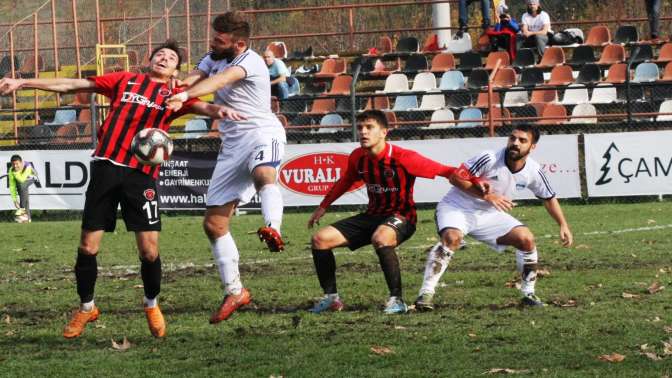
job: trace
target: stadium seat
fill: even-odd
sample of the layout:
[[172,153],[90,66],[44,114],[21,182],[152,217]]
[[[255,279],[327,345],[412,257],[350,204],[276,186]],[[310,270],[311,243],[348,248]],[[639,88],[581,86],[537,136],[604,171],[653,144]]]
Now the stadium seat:
[[589,45],[580,45],[573,50],[572,58],[568,63],[573,66],[581,67],[583,65],[587,63],[593,63],[598,59],[596,59],[593,47]]
[[28,133],[28,143],[35,144],[49,144],[54,134],[50,126],[45,124],[46,125],[37,125],[28,127],[29,132]]
[[77,121],[81,124],[90,124],[91,120],[91,110],[86,108],[80,110],[79,115]]
[[207,122],[203,119],[194,118],[187,121],[185,125],[184,134],[184,139],[192,139],[199,138],[206,135],[208,131],[208,127]]
[[314,99],[310,109],[306,114],[325,114],[336,110],[336,103],[335,98],[317,98]]
[[53,121],[49,122],[45,122],[45,125],[62,125],[70,123],[76,121],[77,118],[76,114],[76,110],[72,109],[57,109],[55,113]]
[[521,107],[512,108],[511,111],[514,119],[512,120],[514,124],[528,124],[532,122],[532,120],[526,119],[521,120],[516,118],[537,118],[539,114],[536,107],[528,104]]
[[544,83],[543,71],[537,67],[527,67],[522,70],[520,84],[521,86],[530,87],[542,84]]
[[405,65],[403,71],[406,72],[413,73],[421,71],[425,71],[428,70],[429,66],[426,56],[422,54],[411,54],[406,60]]
[[558,101],[557,91],[553,89],[536,89],[532,91],[530,103],[534,104],[535,103],[550,103]]
[[435,55],[431,63],[431,72],[435,73],[446,72],[455,69],[455,62],[453,54],[449,53],[440,53]]
[[413,37],[404,37],[400,38],[397,44],[395,52],[398,53],[419,53],[419,42],[417,38]]
[[[285,43],[281,41],[273,41],[275,42],[271,42],[267,45],[266,49],[272,51],[275,57],[279,59],[287,59],[288,55],[288,51],[287,47]],[[182,57],[186,60],[186,55]]]
[[544,68],[550,68],[555,66],[560,65],[565,63],[565,55],[563,49],[560,47],[554,46],[550,46],[552,47],[547,47],[541,60],[537,67]]
[[666,43],[660,48],[658,58],[654,60],[654,62],[659,63],[666,63],[672,61],[672,43],[667,42],[669,43]]
[[563,104],[572,105],[584,103],[589,103],[589,96],[587,88],[583,85],[579,84],[572,84],[564,91],[564,95],[561,103]]
[[445,121],[454,121],[454,116],[453,112],[449,109],[440,109],[433,112],[430,119],[431,122],[428,127],[430,129],[442,129],[451,127],[456,124],[451,122],[450,123]]
[[77,138],[76,139],[75,143],[91,143],[93,139],[92,130],[92,126],[90,122],[89,122],[84,125],[83,131],[79,133],[79,134]]
[[500,68],[510,66],[510,58],[508,52],[504,51],[495,51],[490,53],[489,53],[486,59],[485,69],[490,70],[494,69],[498,61],[500,62]]
[[[548,103],[544,108],[541,119],[538,122],[538,124],[545,125],[553,125],[562,124],[567,122],[567,115],[566,108],[561,104]],[[550,118],[552,117],[562,117],[560,118]]]
[[333,59],[329,58],[324,61],[320,70],[320,72],[315,73],[315,77],[320,78],[333,78],[346,72],[347,67],[345,59]]
[[[658,113],[672,113],[672,100],[666,100],[661,103],[659,109]],[[656,116],[656,121],[672,121],[672,114],[664,114]]]
[[618,44],[608,44],[604,49],[600,58],[596,64],[603,65],[611,65],[616,63],[620,63],[625,61],[625,50],[623,46]]
[[426,94],[422,96],[420,105],[419,110],[435,110],[443,108],[445,105],[445,96],[442,94]]
[[328,93],[332,95],[350,95],[351,84],[353,79],[351,75],[340,75],[335,77],[332,83],[332,85]]
[[429,35],[428,35],[423,43],[421,51],[424,53],[431,53],[439,51],[440,49],[438,45],[438,38],[437,34],[433,33]]
[[[35,54],[31,53],[31,54],[26,55],[22,63],[18,72],[19,76],[25,78],[30,77],[34,78],[36,70],[35,59]],[[44,60],[42,56],[38,54],[37,57],[38,62],[37,65],[37,71],[44,71]]]
[[573,73],[572,67],[568,65],[562,65],[560,66],[556,66],[552,69],[550,78],[547,84],[553,86],[561,86],[570,84],[574,82]]
[[661,80],[668,81],[672,81],[672,62],[669,62],[665,67],[663,72],[663,76]]
[[576,83],[581,84],[598,83],[601,79],[601,72],[600,67],[593,63],[588,63],[581,67],[577,78]]
[[400,92],[404,92],[409,90],[409,86],[408,79],[406,75],[402,73],[396,73],[388,76],[385,82],[385,86],[384,87],[383,92],[387,93]]
[[369,97],[369,98],[366,105],[365,110],[375,109],[380,110],[386,110],[390,109],[390,104],[389,97],[385,96],[376,96],[372,97]]
[[633,55],[637,50],[637,54],[632,62],[636,64],[653,60],[653,50],[651,45],[646,45],[642,44],[642,45],[631,46],[629,50],[630,56],[631,60]]
[[[11,66],[11,57],[8,55],[4,55],[0,61],[0,77],[4,77],[11,72],[12,67]],[[14,68],[16,72],[20,69],[21,63],[18,56],[15,55],[14,60]]]
[[636,27],[631,25],[623,25],[618,27],[615,34],[614,39],[614,43],[621,44],[625,44],[636,43],[639,41],[638,32]]
[[470,51],[460,55],[460,62],[458,68],[461,70],[469,70],[482,67],[482,59],[480,54],[472,51]]
[[505,92],[504,99],[504,103],[503,103],[505,107],[512,107],[521,106],[529,103],[529,99],[528,92],[524,88],[518,87],[514,87]]
[[467,89],[479,89],[488,86],[489,78],[489,73],[485,69],[480,68],[472,70],[467,81]]
[[76,143],[79,136],[78,125],[77,123],[70,123],[62,126],[57,129],[51,143],[56,144],[71,144]]
[[483,122],[482,120],[483,116],[481,110],[477,108],[469,107],[471,108],[466,108],[461,111],[459,116],[459,120],[467,122],[461,122],[456,124],[456,127],[460,128],[479,127],[483,126]]
[[416,109],[418,108],[418,103],[416,95],[400,95],[395,98],[395,102],[394,106],[392,110],[395,111],[406,111]]
[[491,116],[493,120],[493,126],[498,127],[503,126],[504,123],[511,123],[511,115],[508,109],[504,108],[496,107],[490,108],[489,114],[485,117],[487,125],[487,119]]
[[472,101],[471,95],[465,91],[455,92],[446,94],[446,107],[451,108],[461,108],[466,107],[471,105]]
[[610,84],[598,84],[593,90],[592,95],[590,101],[591,104],[607,104],[615,102],[618,100],[617,92],[616,87]]
[[376,47],[378,54],[385,54],[389,53],[393,51],[393,46],[392,41],[389,36],[381,36],[378,40]]
[[[596,116],[597,112],[595,106],[591,104],[587,103],[581,103],[576,105],[572,111],[572,116]],[[571,118],[568,123],[577,124],[587,124],[585,123],[596,124],[597,122],[597,117],[591,118]]]
[[434,73],[428,72],[421,72],[416,75],[413,81],[413,85],[412,86],[411,91],[428,91],[433,90],[437,88],[436,82],[436,78]]
[[448,41],[445,51],[455,54],[460,54],[468,52],[472,50],[473,44],[469,33],[464,33],[462,38],[454,39]]
[[[474,106],[478,108],[487,108],[489,107],[488,102],[488,92],[480,92],[478,95],[476,103]],[[492,101],[492,106],[496,107],[500,105],[500,94],[497,92],[493,92]]]
[[591,28],[588,33],[585,43],[585,45],[596,47],[601,47],[610,43],[611,43],[611,37],[610,30],[606,26],[602,25],[598,25]]
[[513,68],[509,67],[506,67],[498,69],[493,80],[493,86],[496,88],[508,88],[513,86],[517,84],[517,77],[516,72]]
[[465,89],[465,80],[464,76],[462,72],[457,70],[453,70],[451,71],[445,72],[442,76],[440,80],[439,89],[442,90],[458,90]]
[[336,133],[342,129],[338,127],[327,127],[330,126],[344,125],[344,119],[338,114],[332,113],[330,114],[325,114],[320,121],[320,126],[328,126],[326,127],[320,127],[317,131],[317,133]]
[[527,48],[517,50],[516,57],[511,65],[515,68],[522,69],[522,68],[534,66],[535,62],[535,58],[534,54],[533,49]]
[[617,63],[611,65],[608,70],[607,76],[605,80],[606,83],[617,84],[624,83],[626,79],[627,64],[623,63]]
[[633,82],[653,82],[658,80],[660,73],[658,67],[655,63],[641,63],[636,67],[634,75]]
[[398,122],[396,115],[393,111],[387,111],[385,112],[384,112],[389,126],[390,128],[394,128],[399,127]]
[[400,71],[400,59],[395,59],[391,62],[394,64],[389,67],[381,60],[377,59],[374,64],[374,69],[368,74],[372,76],[386,77],[395,72]]

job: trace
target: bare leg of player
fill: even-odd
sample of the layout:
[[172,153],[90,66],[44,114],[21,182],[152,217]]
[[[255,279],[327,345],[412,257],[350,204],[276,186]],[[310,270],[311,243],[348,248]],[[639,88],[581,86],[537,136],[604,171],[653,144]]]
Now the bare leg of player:
[[529,228],[522,226],[514,228],[508,233],[496,240],[498,244],[514,246],[517,249],[516,254],[516,266],[518,271],[521,275],[521,290],[523,297],[521,301],[524,305],[541,307],[545,304],[535,295],[535,288],[537,272],[538,255],[535,242],[534,237]]
[[213,256],[219,272],[220,278],[225,289],[225,294],[224,299],[218,310],[211,316],[210,323],[215,324],[227,319],[238,308],[251,302],[251,297],[249,291],[243,287],[240,278],[239,268],[238,264],[239,260],[239,253],[237,247],[229,230],[230,220],[235,211],[238,201],[233,201],[222,206],[208,207],[206,213],[203,226],[205,232],[211,243]]
[[268,247],[271,252],[278,252],[284,250],[284,241],[282,240],[280,230],[282,222],[283,210],[284,205],[280,189],[277,184],[277,172],[275,168],[271,166],[259,166],[254,169],[252,173],[256,189],[260,196],[262,215],[264,219],[265,226],[258,230],[258,235],[262,241],[266,242]]
[[440,279],[446,270],[451,260],[455,250],[457,250],[463,238],[462,232],[456,229],[449,228],[444,230],[441,235],[441,242],[438,243],[429,251],[424,273],[423,283],[415,303],[416,310],[421,311],[430,311],[434,309],[433,300],[434,293]]

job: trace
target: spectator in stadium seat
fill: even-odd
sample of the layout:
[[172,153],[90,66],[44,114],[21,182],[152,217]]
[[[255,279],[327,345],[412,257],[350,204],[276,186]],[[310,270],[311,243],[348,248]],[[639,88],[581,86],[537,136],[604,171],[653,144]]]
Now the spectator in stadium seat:
[[275,58],[274,53],[270,50],[266,50],[264,53],[263,58],[268,68],[271,81],[271,90],[272,94],[281,100],[285,100],[291,95],[298,93],[299,87],[298,79],[290,76],[290,73],[284,62],[280,59]]
[[39,181],[33,166],[30,162],[24,162],[20,155],[14,155],[10,157],[11,167],[8,173],[9,189],[14,204],[17,209],[15,213],[16,221],[20,223],[31,222],[31,216],[29,204],[29,187]]
[[459,0],[459,29],[455,36],[456,39],[460,39],[467,30],[468,20],[468,7],[471,3],[479,1],[481,3],[482,19],[482,27],[484,31],[490,27],[490,0]]
[[545,49],[552,34],[551,28],[550,17],[548,13],[542,10],[539,0],[527,0],[527,11],[521,16],[521,27],[522,33],[518,38],[518,50],[522,47],[535,48],[539,59],[543,56]]
[[506,4],[500,4],[497,8],[497,12],[499,15],[499,21],[494,28],[488,30],[486,33],[490,38],[491,47],[491,51],[496,51],[501,48],[508,51],[511,60],[514,60],[516,55],[516,36],[520,31],[520,27],[516,20],[512,18],[508,11]]
[[660,42],[659,35],[660,16],[661,0],[645,0],[646,6],[647,15],[649,23],[651,40],[652,43],[656,43]]

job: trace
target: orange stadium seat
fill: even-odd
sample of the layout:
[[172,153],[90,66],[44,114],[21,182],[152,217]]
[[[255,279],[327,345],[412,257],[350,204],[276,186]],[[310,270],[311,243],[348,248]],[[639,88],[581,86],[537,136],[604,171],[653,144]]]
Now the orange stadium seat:
[[619,63],[625,61],[625,50],[623,46],[619,44],[608,44],[604,49],[600,58],[596,64],[603,65],[611,65],[615,63]]
[[672,61],[672,43],[666,43],[660,48],[658,58],[654,60],[654,62],[659,63],[666,63]]
[[350,88],[353,78],[349,75],[340,75],[335,77],[332,84],[331,88],[328,93],[334,95],[350,95]]
[[435,55],[431,62],[431,72],[438,73],[446,72],[455,68],[455,62],[453,54],[449,53],[442,53]]
[[499,127],[506,123],[511,123],[511,115],[508,109],[504,108],[496,107],[492,107],[489,114],[493,119],[493,123],[494,127]]
[[345,59],[330,59],[325,60],[322,65],[320,72],[316,73],[314,77],[323,78],[333,78],[337,76],[346,72],[347,67]]
[[607,76],[604,82],[615,84],[624,83],[626,79],[627,64],[623,63],[615,63],[617,64],[612,64],[609,68]]
[[536,89],[532,91],[530,103],[534,104],[535,103],[550,103],[558,101],[557,91],[553,89]]
[[672,61],[665,66],[661,80],[668,81],[672,81]]
[[373,71],[369,72],[369,75],[373,76],[386,77],[393,73],[401,70],[400,63],[400,59],[397,58],[392,61],[394,63],[390,67],[386,66],[384,62],[379,59],[376,60]]
[[377,109],[378,110],[386,110],[390,109],[390,102],[389,97],[385,96],[376,96],[372,97],[369,97],[369,98],[365,107],[365,110]]
[[510,65],[510,58],[508,52],[502,51],[495,51],[490,53],[489,53],[486,59],[485,68],[486,70],[490,70],[494,69],[498,61],[500,61],[500,67],[506,67]]
[[318,98],[314,100],[310,110],[306,113],[311,114],[324,114],[336,111],[336,100],[333,98]]
[[515,69],[508,67],[499,68],[494,77],[493,82],[493,86],[499,88],[508,88],[517,85],[517,77]]
[[585,44],[594,47],[600,47],[611,43],[611,35],[609,29],[605,26],[599,25],[591,28],[588,33]]
[[574,81],[573,75],[573,71],[571,67],[567,65],[560,65],[562,66],[557,66],[552,69],[550,78],[547,83],[548,85],[557,86],[567,85],[573,83]]
[[[488,92],[482,92],[478,94],[478,95],[476,103],[474,106],[478,108],[488,108]],[[492,106],[499,106],[501,102],[500,101],[500,97],[499,93],[495,92],[493,92],[492,101]]]
[[[544,108],[541,118],[538,122],[538,124],[547,125],[554,125],[561,124],[567,122],[567,112],[565,107],[561,104],[548,103]],[[559,118],[552,119],[549,117],[563,117]]]
[[62,126],[57,129],[51,143],[58,144],[71,144],[76,143],[79,136],[78,125],[75,123],[70,123]]
[[548,47],[545,51],[540,63],[536,66],[542,68],[548,68],[563,64],[565,63],[565,56],[564,52],[561,47],[554,46]]

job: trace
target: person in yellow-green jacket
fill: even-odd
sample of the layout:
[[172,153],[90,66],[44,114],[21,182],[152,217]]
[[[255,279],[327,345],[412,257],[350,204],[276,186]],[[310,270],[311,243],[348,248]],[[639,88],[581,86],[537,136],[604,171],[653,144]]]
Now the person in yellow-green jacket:
[[8,173],[9,188],[12,199],[17,210],[16,215],[17,222],[30,222],[31,219],[29,203],[29,187],[39,180],[34,168],[30,162],[24,162],[20,155],[14,155],[10,158],[11,166]]

